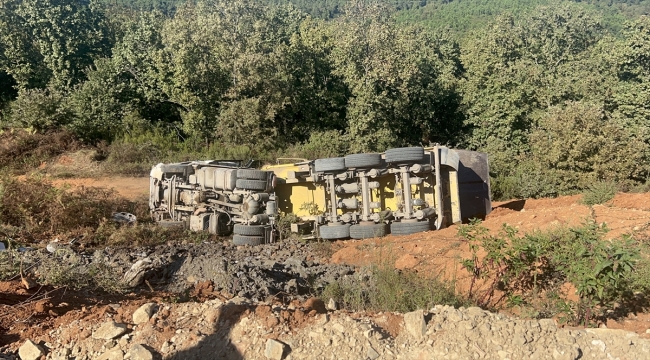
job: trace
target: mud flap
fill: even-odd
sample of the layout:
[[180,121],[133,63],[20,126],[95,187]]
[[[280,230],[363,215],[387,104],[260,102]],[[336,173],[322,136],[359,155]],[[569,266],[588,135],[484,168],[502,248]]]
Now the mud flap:
[[489,170],[488,156],[486,153],[463,150],[455,150],[459,156],[458,179],[462,221],[465,222],[472,218],[477,218],[484,219],[492,211],[491,200]]

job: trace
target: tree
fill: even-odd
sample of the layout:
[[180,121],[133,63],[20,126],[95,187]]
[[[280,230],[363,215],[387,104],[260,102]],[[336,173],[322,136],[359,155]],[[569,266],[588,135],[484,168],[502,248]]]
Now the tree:
[[346,15],[329,24],[330,38],[333,44],[331,56],[334,67],[334,74],[342,78],[350,92],[347,109],[348,129],[354,151],[372,151],[383,150],[389,147],[434,142],[450,143],[458,136],[462,119],[458,113],[454,87],[459,68],[457,47],[447,38],[435,36],[419,28],[399,28],[382,5],[357,2],[349,5]]
[[601,38],[602,27],[599,22],[579,7],[570,4],[553,7],[543,7],[517,21],[511,16],[502,16],[488,28],[477,33],[475,38],[467,43],[462,57],[466,72],[462,85],[465,108],[468,119],[467,124],[472,128],[468,143],[471,148],[486,151],[491,154],[493,169],[498,172],[508,171],[513,165],[512,159],[528,151],[528,134],[538,121],[551,107],[561,105],[568,101],[577,101],[599,97],[607,90],[596,86],[604,81],[601,74],[593,71],[594,61],[592,50]]
[[103,14],[93,1],[89,3],[83,0],[25,0],[19,2],[4,0],[0,2],[0,50],[2,54],[0,64],[6,72],[14,77],[20,89],[40,87],[50,84],[57,89],[67,89],[84,80],[84,70],[90,66],[95,58],[108,55],[112,42],[107,36]]
[[643,140],[646,144],[650,144],[650,18],[642,17],[636,21],[629,23],[626,27],[624,40],[615,47],[613,62],[618,82],[613,91],[609,108],[618,123],[631,130],[634,136]]

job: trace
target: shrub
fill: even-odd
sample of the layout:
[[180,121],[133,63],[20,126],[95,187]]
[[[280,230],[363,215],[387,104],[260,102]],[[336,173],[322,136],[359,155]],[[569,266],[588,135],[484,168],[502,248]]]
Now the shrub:
[[602,204],[614,198],[617,192],[618,188],[616,183],[612,182],[603,181],[599,181],[589,186],[585,192],[583,192],[582,203],[589,206],[598,204]]
[[64,286],[76,290],[84,289],[97,290],[102,290],[111,293],[122,293],[125,289],[125,285],[121,282],[122,274],[104,263],[89,263],[82,258],[82,256],[73,252],[68,249],[60,249],[52,256],[43,257],[38,267],[39,283],[56,286]]
[[[477,221],[460,227],[459,235],[469,243],[473,256],[462,260],[462,265],[473,275],[469,296],[483,306],[506,299],[517,299],[517,303],[532,304],[540,302],[540,293],[550,297],[558,292],[562,284],[569,281],[575,288],[580,301],[566,305],[563,310],[573,322],[588,324],[591,320],[604,318],[609,310],[614,310],[630,298],[634,285],[633,276],[639,267],[640,250],[637,242],[628,237],[609,241],[602,239],[607,229],[591,220],[576,228],[559,228],[546,232],[540,232],[519,236],[514,228],[505,225],[498,235],[492,235]],[[481,280],[486,288],[480,293],[475,287]],[[492,298],[500,292],[500,299]]]
[[0,132],[0,168],[16,173],[24,173],[61,154],[68,151],[75,151],[82,148],[82,144],[76,139],[72,133],[66,131],[62,131],[42,133],[31,133],[24,130],[17,129]]
[[554,170],[542,166],[539,162],[525,157],[523,160],[519,161],[511,171],[499,174],[491,182],[491,188],[494,200],[523,199],[530,198],[553,197],[557,196],[561,193],[560,184],[561,180],[558,175]]
[[[96,229],[102,220],[110,218],[114,211],[133,211],[141,208],[122,198],[116,196],[112,190],[88,187],[84,187],[72,190],[58,189],[45,179],[34,177],[27,177],[24,181],[9,177],[0,178],[0,222],[5,225],[20,227],[24,238],[30,240],[50,239],[54,236],[87,229]],[[92,236],[92,231],[86,234]]]
[[5,125],[15,128],[28,128],[40,132],[44,132],[50,130],[57,130],[66,125],[72,120],[72,113],[68,111],[64,105],[64,95],[52,89],[33,89],[29,90],[21,90],[15,100],[10,103]]
[[329,131],[312,132],[309,139],[302,144],[299,144],[292,147],[283,152],[284,156],[301,157],[299,158],[313,159],[333,157],[342,156],[348,153],[350,144],[349,137],[337,130],[327,130]]
[[467,305],[469,302],[454,293],[454,285],[436,278],[428,278],[414,272],[397,270],[388,261],[380,264],[375,264],[366,269],[366,275],[361,272],[354,275],[345,277],[339,281],[328,284],[320,295],[324,302],[332,298],[345,308],[353,310],[390,311],[408,312],[418,309],[427,309],[434,305],[447,305],[458,306]]

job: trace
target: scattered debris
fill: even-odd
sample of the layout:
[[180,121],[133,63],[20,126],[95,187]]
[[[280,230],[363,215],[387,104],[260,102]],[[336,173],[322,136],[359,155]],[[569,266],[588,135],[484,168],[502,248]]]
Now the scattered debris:
[[113,221],[123,224],[135,224],[137,221],[137,217],[133,214],[126,212],[117,212],[112,214],[112,217]]

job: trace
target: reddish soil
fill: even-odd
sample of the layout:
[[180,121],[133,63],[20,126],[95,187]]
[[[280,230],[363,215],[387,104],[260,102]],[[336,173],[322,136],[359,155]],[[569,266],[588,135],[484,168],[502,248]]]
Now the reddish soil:
[[[0,282],[0,345],[28,338],[35,340],[44,339],[51,329],[74,320],[98,318],[110,310],[119,320],[120,313],[129,314],[141,304],[153,298],[163,298],[164,294],[151,293],[145,295],[103,296],[42,287],[26,291],[19,281]],[[619,194],[607,204],[590,207],[580,204],[580,195],[553,199],[517,200],[493,203],[494,209],[482,224],[496,234],[505,223],[524,233],[565,225],[576,226],[588,219],[593,219],[599,223],[606,223],[610,231],[606,237],[611,239],[626,234],[650,238],[650,193],[637,194]],[[359,241],[338,241],[333,244],[334,253],[331,258],[332,262],[362,266],[371,264],[386,263],[399,269],[409,269],[423,274],[443,277],[455,281],[458,292],[469,287],[469,274],[461,268],[459,260],[471,256],[467,243],[457,237],[458,226],[453,226],[445,229],[399,237],[395,236]],[[131,199],[137,199],[147,195],[149,187],[148,178],[123,178],[114,178],[53,180],[56,185],[85,186],[113,188],[121,195]],[[640,313],[618,321],[608,321],[607,326],[611,328],[621,328],[643,334],[650,326],[650,313]],[[400,317],[385,313],[376,318],[389,333],[398,333],[401,322]],[[303,304],[297,314],[291,314],[291,322],[300,323],[305,315],[310,316],[320,311],[314,309],[314,304]],[[199,284],[192,295],[198,298],[213,297],[213,291],[208,284]],[[266,317],[265,308],[258,308],[261,317]],[[121,304],[116,311],[107,304]]]

